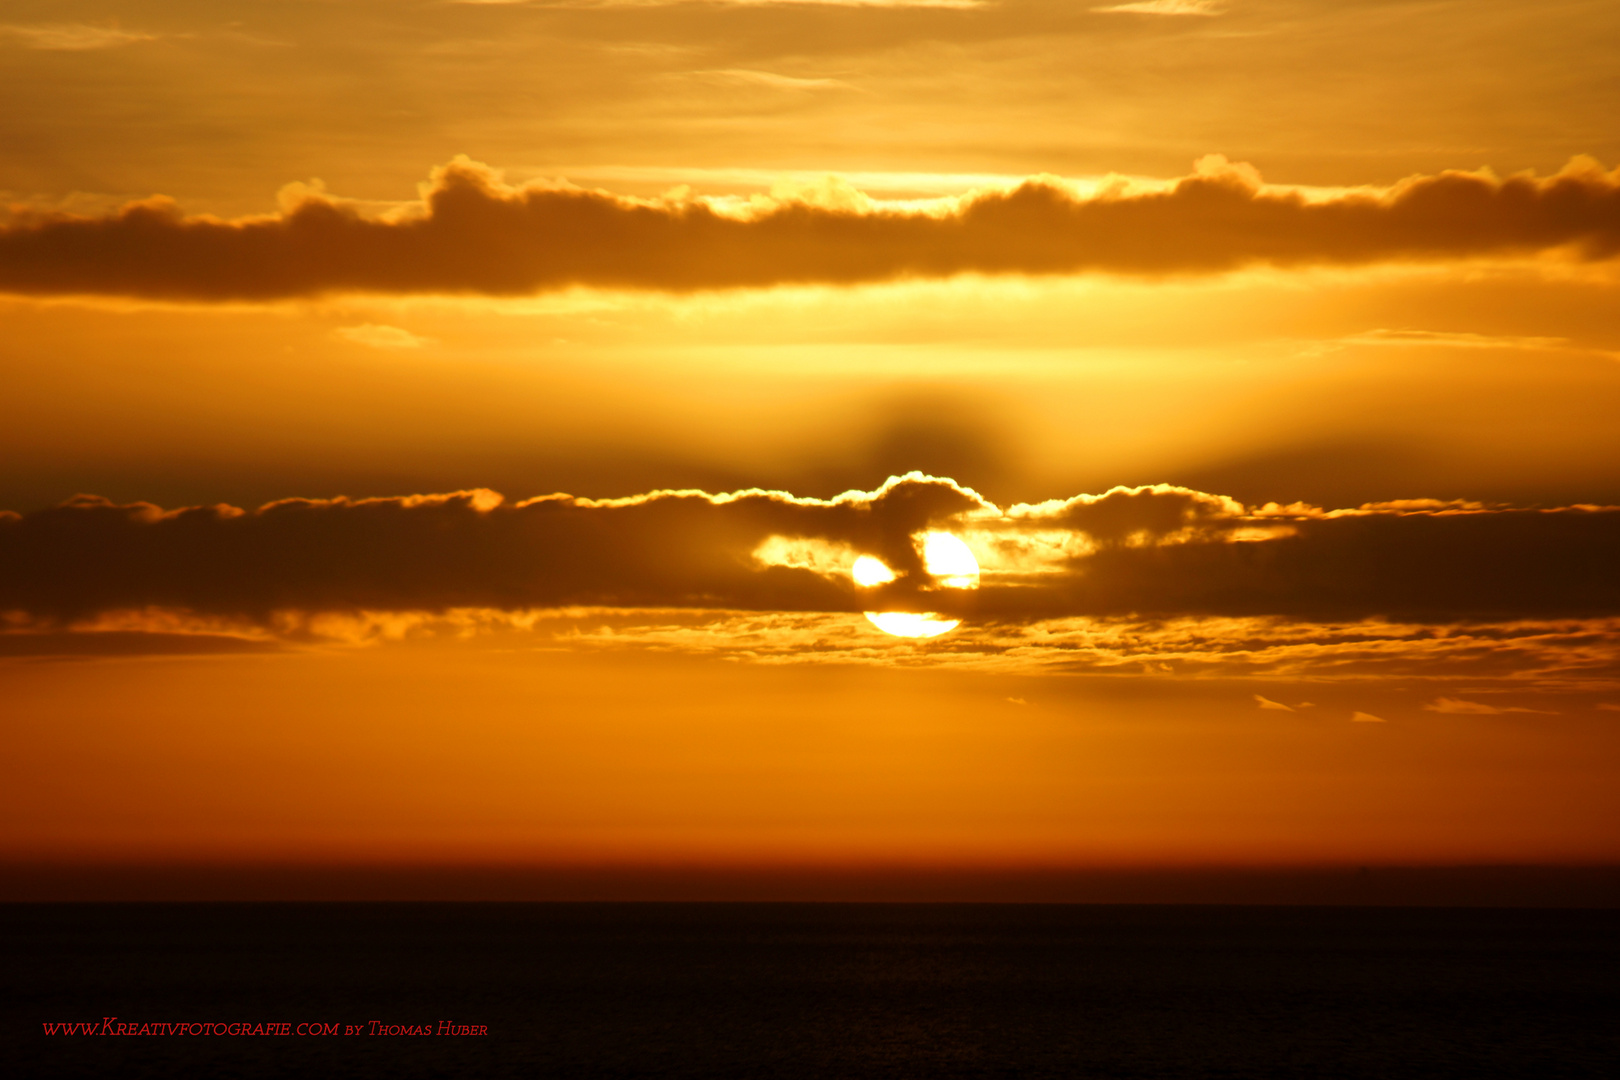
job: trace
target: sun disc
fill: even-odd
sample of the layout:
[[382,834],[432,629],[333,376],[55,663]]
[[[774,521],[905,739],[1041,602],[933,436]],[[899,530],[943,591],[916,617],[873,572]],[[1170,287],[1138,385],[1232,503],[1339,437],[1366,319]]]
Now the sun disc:
[[865,612],[865,617],[877,628],[893,636],[916,638],[930,638],[939,636],[957,627],[961,620],[944,618],[934,613],[892,612]]
[[[980,582],[980,568],[970,548],[956,536],[946,532],[932,531],[922,535],[920,549],[925,570],[944,587],[956,589],[976,589]],[[886,612],[865,612],[865,617],[880,630],[894,636],[917,638],[933,638],[948,632],[961,624],[961,620],[928,613],[890,611]],[[850,572],[857,586],[867,588],[895,581],[897,576],[885,563],[873,556],[863,555],[856,559]]]

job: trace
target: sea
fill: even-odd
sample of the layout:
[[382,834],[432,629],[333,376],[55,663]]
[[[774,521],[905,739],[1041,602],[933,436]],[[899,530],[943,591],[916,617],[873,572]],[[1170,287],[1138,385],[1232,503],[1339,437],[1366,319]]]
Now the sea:
[[1066,1078],[1620,1078],[1620,910],[1031,904],[515,903],[0,903],[4,1077],[255,1078]]

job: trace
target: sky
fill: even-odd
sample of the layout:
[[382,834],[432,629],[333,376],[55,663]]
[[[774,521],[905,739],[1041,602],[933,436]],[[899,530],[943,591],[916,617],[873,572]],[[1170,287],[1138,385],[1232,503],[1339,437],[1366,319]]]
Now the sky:
[[1612,866],[1620,861],[1620,178],[1620,9],[1602,0],[839,0],[144,0],[140,3],[13,0],[0,20],[0,725],[0,864],[14,884],[69,869],[171,875],[180,896],[206,871],[504,873],[646,895],[799,895],[828,873],[953,882],[951,896],[1027,899],[1029,874]]

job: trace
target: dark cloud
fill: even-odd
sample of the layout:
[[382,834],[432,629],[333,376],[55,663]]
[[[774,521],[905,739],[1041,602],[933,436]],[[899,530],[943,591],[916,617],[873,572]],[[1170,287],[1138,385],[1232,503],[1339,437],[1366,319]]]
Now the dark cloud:
[[1551,510],[1475,510],[1390,508],[1349,515],[1275,516],[1201,523],[1189,513],[1189,537],[1182,542],[1107,544],[1067,564],[1065,573],[1040,589],[992,589],[975,599],[981,614],[1025,620],[1038,614],[1275,615],[1311,620],[1381,617],[1427,622],[1544,617],[1587,617],[1620,614],[1620,510],[1613,508],[1567,508]]
[[1243,506],[1228,498],[1170,485],[1158,485],[1144,488],[1117,488],[1099,497],[1083,496],[1067,501],[1058,508],[1043,507],[1044,512],[1034,516],[1032,521],[1042,527],[1060,526],[1083,533],[1101,547],[1115,547],[1138,538],[1155,541],[1187,529],[1223,531],[1230,528],[1244,517]]
[[[1329,513],[1306,507],[1248,509],[1226,498],[1160,485],[1001,511],[952,482],[911,474],[870,493],[851,492],[831,500],[800,499],[778,492],[664,492],[605,502],[556,495],[508,505],[489,492],[363,500],[284,500],[249,513],[220,505],[165,512],[147,504],[120,506],[86,496],[30,515],[0,514],[0,611],[20,614],[22,625],[69,626],[109,612],[158,609],[273,624],[279,612],[442,611],[453,608],[528,609],[574,605],[846,613],[866,609],[973,611],[991,622],[1094,615],[1284,616],[1306,621],[1382,617],[1427,622],[1620,615],[1620,508],[1498,509],[1417,501]],[[937,527],[962,529],[999,552],[976,593],[943,588],[923,571],[912,536]],[[901,575],[891,587],[857,593],[843,572],[788,558],[769,565],[755,555],[771,537],[839,545],[842,551],[876,553]]]
[[968,196],[936,213],[885,208],[850,192],[780,202],[741,219],[700,200],[637,200],[560,185],[506,186],[489,168],[460,159],[436,172],[421,214],[366,218],[354,205],[310,192],[279,215],[230,221],[184,215],[167,199],[142,200],[104,217],[22,212],[0,231],[0,291],[30,295],[96,294],[197,301],[266,300],[347,292],[519,295],[577,285],[678,291],[801,283],[856,283],[976,272],[1046,274],[1097,271],[1142,274],[1219,272],[1248,265],[1344,264],[1537,253],[1561,248],[1582,259],[1606,259],[1620,251],[1620,175],[1582,161],[1547,179],[1451,172],[1408,179],[1385,193],[1350,193],[1319,201],[1261,186],[1251,170],[1219,163],[1158,192],[1077,197],[1058,182],[1035,178],[1010,191]]
[[267,620],[277,611],[440,610],[455,607],[527,608],[576,604],[830,611],[860,610],[852,587],[806,570],[758,564],[751,552],[773,534],[844,541],[878,554],[897,569],[923,576],[911,534],[984,504],[949,482],[916,477],[861,497],[818,502],[760,491],[713,497],[699,492],[671,492],[603,502],[554,496],[508,505],[488,491],[363,501],[285,499],[248,514],[225,505],[166,512],[148,504],[118,505],[86,496],[34,514],[0,516],[0,608],[51,621],[73,621],[107,611],[156,607]]

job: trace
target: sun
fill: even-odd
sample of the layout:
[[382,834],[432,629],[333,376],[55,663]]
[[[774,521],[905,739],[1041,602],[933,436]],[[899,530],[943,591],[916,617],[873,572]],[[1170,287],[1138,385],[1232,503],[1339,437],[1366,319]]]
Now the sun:
[[[975,589],[980,585],[980,567],[972,552],[964,542],[949,532],[931,531],[922,535],[920,546],[925,569],[946,588]],[[935,613],[867,611],[864,616],[880,630],[895,636],[915,638],[932,638],[946,633],[960,625],[961,619],[946,618]],[[868,588],[894,581],[897,577],[888,566],[874,556],[862,555],[855,560],[850,572],[857,586]]]

